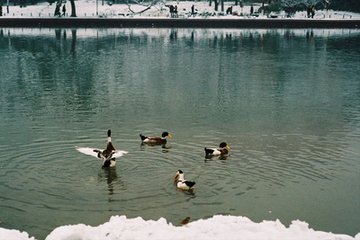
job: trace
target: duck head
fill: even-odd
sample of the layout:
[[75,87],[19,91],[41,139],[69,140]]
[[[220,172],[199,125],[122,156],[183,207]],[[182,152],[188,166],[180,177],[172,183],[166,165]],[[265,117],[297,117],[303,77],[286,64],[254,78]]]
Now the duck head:
[[174,182],[180,181],[184,180],[183,171],[182,170],[178,170],[176,173],[176,175],[174,177]]
[[220,143],[219,148],[225,148],[229,151],[230,150],[230,146],[225,142],[221,142],[223,143]]
[[172,135],[168,132],[163,132],[161,136],[163,137],[161,138],[168,138],[166,137],[171,138],[172,138]]

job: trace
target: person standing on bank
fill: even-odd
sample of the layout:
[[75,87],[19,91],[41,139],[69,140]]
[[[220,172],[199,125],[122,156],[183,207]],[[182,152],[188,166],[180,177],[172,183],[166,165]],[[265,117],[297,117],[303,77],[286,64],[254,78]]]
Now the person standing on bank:
[[66,10],[65,3],[62,8],[62,16],[65,16],[66,12]]

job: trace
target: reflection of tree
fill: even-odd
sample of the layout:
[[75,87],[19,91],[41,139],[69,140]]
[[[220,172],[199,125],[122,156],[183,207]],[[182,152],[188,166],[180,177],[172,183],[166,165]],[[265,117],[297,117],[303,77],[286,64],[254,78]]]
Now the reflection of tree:
[[75,56],[76,42],[76,31],[77,33],[76,29],[72,29],[71,31],[72,35],[71,51],[71,52],[73,56]]
[[177,29],[171,29],[170,32],[169,39],[175,41],[177,40]]
[[[190,97],[198,100],[193,105],[202,112],[201,106],[213,100],[219,102],[220,110],[225,112],[224,117],[230,122],[234,119],[227,115],[231,106],[235,106],[240,98],[234,89],[240,89],[240,79],[248,79],[249,89],[256,78],[266,88],[281,109],[287,89],[296,84],[291,80],[293,75],[306,74],[310,80],[320,72],[315,69],[321,67],[318,63],[326,50],[334,46],[345,50],[343,38],[339,38],[339,47],[333,37],[329,39],[318,38],[315,42],[311,40],[318,31],[311,32],[295,30],[281,30],[255,31],[251,30],[231,31],[191,30],[187,31],[179,29],[166,31],[152,30],[143,31],[131,30],[104,30],[94,31],[94,35],[87,34],[85,39],[81,30],[51,29],[52,36],[40,36],[12,37],[5,33],[0,38],[1,52],[5,48],[15,52],[5,63],[15,67],[17,76],[8,79],[12,89],[17,89],[20,98],[14,95],[5,94],[4,98],[13,98],[7,104],[20,102],[33,113],[47,107],[50,114],[79,122],[91,122],[99,115],[103,117],[102,106],[110,107],[112,113],[121,119],[126,119],[128,115],[121,114],[115,108],[119,103],[107,105],[113,101],[111,95],[122,93],[121,100],[125,110],[137,115],[155,108],[156,104],[140,103],[135,107],[127,108],[133,104],[133,100],[147,93],[147,87],[141,75],[130,75],[139,71],[137,63],[143,66],[153,66],[149,63],[159,55],[148,48],[150,42],[157,46],[162,46],[161,51],[168,60],[169,64],[162,67],[176,69],[175,76],[184,81],[192,78],[193,73],[203,73],[203,66],[211,66],[204,75],[201,87],[213,96],[217,93],[218,98],[208,99],[206,95],[200,95],[194,90],[180,89],[179,93],[194,94]],[[151,87],[160,94],[167,91],[165,77],[158,72],[145,67],[142,74],[158,80],[152,80]],[[296,57],[303,58],[306,71],[288,67],[282,60]],[[256,98],[249,91],[245,91],[240,102],[256,102]],[[179,56],[184,56],[183,66],[188,70],[183,73],[179,67],[175,67]],[[205,54],[193,51],[197,54],[188,54],[192,49],[200,47],[209,51]],[[326,49],[315,48],[315,44],[326,44]],[[212,85],[214,77],[219,80],[216,87]],[[182,43],[189,47],[184,52]],[[148,56],[140,58],[138,52]],[[170,39],[177,37],[176,44]],[[188,36],[182,37],[184,32],[188,32]],[[357,51],[352,45],[351,52]],[[161,109],[169,107],[164,104]],[[67,30],[67,38],[63,37]],[[353,45],[359,42],[353,40]],[[165,50],[171,49],[171,54]],[[36,113],[30,115],[36,117]],[[289,49],[293,50],[290,55]],[[204,112],[205,117],[209,114]],[[125,78],[123,72],[127,73]],[[165,69],[164,74],[169,70]]]
[[[18,90],[20,95],[24,97],[15,102],[19,103],[25,100],[24,105],[29,107],[34,111],[39,111],[49,108],[48,114],[59,115],[65,116],[71,113],[74,108],[78,108],[84,110],[89,110],[96,105],[93,101],[92,94],[94,91],[94,76],[96,60],[91,58],[86,60],[87,64],[79,64],[83,58],[77,58],[76,53],[76,44],[77,40],[76,29],[71,30],[71,39],[66,37],[66,30],[60,29],[54,30],[55,37],[47,36],[28,36],[24,37],[11,35],[0,37],[0,44],[1,48],[7,47],[22,54],[10,58],[7,62],[17,68],[17,72],[16,81],[11,82],[17,84],[14,88]],[[60,106],[57,112],[50,106]],[[8,43],[4,43],[7,39]],[[94,44],[94,40],[90,44]]]

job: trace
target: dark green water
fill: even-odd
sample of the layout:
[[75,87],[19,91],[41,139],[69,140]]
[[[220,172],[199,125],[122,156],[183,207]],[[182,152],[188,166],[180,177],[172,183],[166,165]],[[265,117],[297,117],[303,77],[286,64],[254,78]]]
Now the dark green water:
[[[165,218],[177,226],[183,218],[190,216],[193,220],[219,214],[246,216],[257,222],[267,219],[279,219],[287,226],[291,220],[299,219],[308,222],[313,229],[355,235],[360,229],[360,30],[249,30],[131,29],[9,29],[0,29],[0,177],[0,227],[23,230],[41,240],[54,228],[61,225],[81,223],[96,225],[106,222],[113,215],[141,216],[146,219]],[[116,148],[130,152],[119,160],[115,169],[103,170],[100,161],[75,151],[75,147],[104,147],[106,143],[106,131],[110,127],[113,132],[113,142]],[[164,129],[174,134],[167,149],[141,146],[138,133],[159,135]],[[231,144],[231,155],[225,160],[214,159],[204,160],[203,147],[218,145],[222,140]],[[177,169],[182,169],[188,179],[197,181],[195,194],[185,194],[175,189],[172,178]]]

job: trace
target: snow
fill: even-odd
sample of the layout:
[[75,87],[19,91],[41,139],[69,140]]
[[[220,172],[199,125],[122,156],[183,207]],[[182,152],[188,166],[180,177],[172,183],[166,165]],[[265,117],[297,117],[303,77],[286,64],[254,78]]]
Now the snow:
[[[256,223],[245,217],[237,216],[230,216],[216,215],[208,219],[201,219],[182,226],[175,226],[168,222],[163,217],[158,220],[145,220],[140,217],[129,219],[125,216],[112,216],[109,221],[101,225],[95,227],[83,224],[61,226],[55,229],[47,236],[45,240],[97,240],[101,239],[114,240],[124,240],[128,239],[137,240],[151,240],[170,239],[174,240],[193,239],[197,239],[208,240],[212,239],[243,240],[256,240],[260,239],[275,240],[281,239],[292,240],[352,240],[350,239],[360,240],[360,232],[354,237],[342,234],[335,234],[311,229],[307,223],[299,220],[292,221],[289,227],[284,226],[279,220]],[[27,233],[14,230],[8,230],[0,228],[0,239],[15,240],[35,240],[35,237],[29,237]]]
[[21,232],[17,230],[12,230],[1,228],[0,229],[0,239],[3,240],[35,240],[35,238],[33,237],[29,237],[28,233],[24,232]]
[[[125,17],[138,18],[170,18],[169,8],[165,6],[165,2],[153,6],[148,10],[140,14],[133,14],[147,8],[147,6],[137,4],[117,4],[109,5],[106,1],[86,0],[80,0],[75,2],[76,4],[76,11],[77,17],[92,17],[121,18]],[[214,12],[214,3],[210,7],[207,1],[201,2],[183,1],[185,2],[167,1],[166,4],[177,6],[179,18],[262,18],[267,18],[267,16],[261,14],[258,16],[250,16],[250,5],[246,5],[242,8],[239,6],[233,6],[233,15],[227,15],[222,11]],[[6,13],[6,6],[3,6],[3,12],[5,17],[15,18],[24,17],[53,17],[55,9],[55,4],[49,5],[47,2],[25,7],[15,6],[9,6],[9,14]],[[310,19],[308,20],[321,19],[360,19],[360,14],[348,12],[324,11],[320,10],[315,13],[314,19]],[[306,19],[306,11],[301,12],[297,12],[293,18],[294,19]],[[68,17],[71,11],[70,1],[66,1],[65,5],[67,10],[65,17]],[[277,18],[285,18],[286,16],[285,12],[276,13]],[[225,2],[224,10],[225,12],[228,7],[233,5],[233,2]],[[196,14],[195,16],[191,16],[191,6],[194,5]],[[254,4],[254,12],[258,11],[260,4]],[[221,8],[219,5],[219,11]]]

